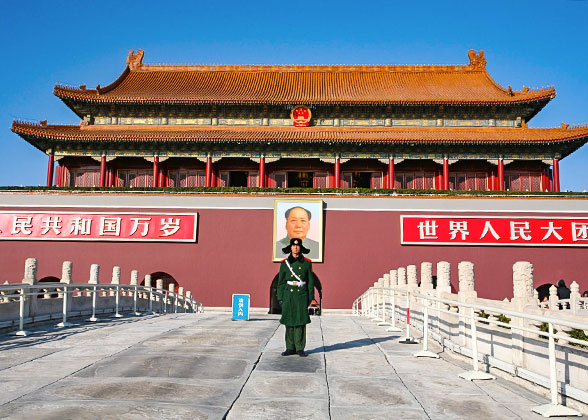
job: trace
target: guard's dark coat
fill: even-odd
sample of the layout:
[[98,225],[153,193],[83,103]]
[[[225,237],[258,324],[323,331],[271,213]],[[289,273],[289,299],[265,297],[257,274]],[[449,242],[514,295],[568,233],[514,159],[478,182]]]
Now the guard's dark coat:
[[300,326],[305,325],[311,322],[308,312],[308,307],[314,296],[314,275],[312,271],[312,263],[303,257],[295,259],[290,255],[287,260],[289,261],[292,269],[300,279],[307,283],[303,286],[299,287],[287,284],[287,281],[297,281],[286,264],[286,259],[281,263],[277,291],[277,299],[282,302],[282,315],[280,322],[287,326]]

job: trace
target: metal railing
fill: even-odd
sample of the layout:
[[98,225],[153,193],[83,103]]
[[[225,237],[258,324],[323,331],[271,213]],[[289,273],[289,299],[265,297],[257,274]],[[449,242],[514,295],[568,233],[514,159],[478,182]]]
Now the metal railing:
[[[588,346],[588,342],[554,332],[554,325],[588,331],[588,323],[575,321],[549,316],[519,312],[500,305],[498,300],[496,306],[461,301],[429,295],[406,287],[396,286],[394,287],[371,287],[352,303],[352,314],[370,317],[384,325],[390,325],[386,319],[391,319],[391,331],[400,331],[396,326],[396,318],[402,320],[402,309],[407,310],[404,319],[406,323],[406,339],[410,339],[410,311],[420,306],[422,316],[421,325],[423,337],[423,350],[415,354],[416,357],[439,357],[428,350],[428,337],[435,338],[431,331],[428,313],[430,309],[437,314],[436,321],[439,327],[440,314],[448,314],[454,317],[458,317],[465,323],[469,322],[472,364],[472,370],[458,375],[467,380],[494,379],[492,375],[479,370],[478,340],[476,323],[481,322],[546,337],[548,340],[549,377],[550,403],[532,409],[545,417],[560,416],[581,416],[579,412],[559,404],[559,389],[565,390],[565,386],[558,387],[556,363],[556,340],[561,340],[583,346]],[[479,315],[484,314],[496,313],[526,321],[521,323],[508,323]],[[525,325],[533,322],[548,326],[546,331],[536,328],[530,328]],[[397,304],[400,296],[406,296],[404,309]],[[443,336],[438,335],[436,339],[445,345]]]
[[[104,298],[109,297],[114,298],[114,303],[107,300],[108,304],[112,303],[113,317],[117,318],[121,317],[121,297],[132,297],[132,315],[142,315],[138,311],[140,301],[145,307],[145,315],[156,313],[188,313],[203,312],[203,304],[190,296],[186,296],[167,290],[138,285],[78,283],[41,283],[36,285],[20,284],[0,285],[0,309],[3,305],[19,301],[18,330],[12,333],[19,336],[25,336],[29,333],[24,329],[24,325],[32,322],[32,318],[25,315],[25,304],[36,304],[39,298],[46,299],[62,299],[62,306],[61,310],[62,320],[57,327],[68,327],[72,325],[68,320],[68,316],[72,314],[69,307],[75,298],[91,297],[91,316],[87,321],[94,322],[100,320],[96,317],[98,302],[98,298]],[[56,313],[49,312],[42,315],[51,315]]]

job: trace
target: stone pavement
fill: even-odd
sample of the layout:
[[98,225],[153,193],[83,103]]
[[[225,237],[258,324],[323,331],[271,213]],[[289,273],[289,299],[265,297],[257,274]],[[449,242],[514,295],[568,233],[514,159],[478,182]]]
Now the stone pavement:
[[362,318],[340,315],[314,316],[307,332],[307,359],[296,356],[282,357],[284,331],[275,315],[254,314],[251,321],[231,321],[229,312],[156,316],[130,317],[93,324],[80,323],[69,329],[39,328],[29,337],[0,336],[0,418],[28,419],[275,419],[541,419],[530,408],[548,401],[503,380],[472,383],[456,377],[465,367],[444,359],[416,359],[412,355],[420,346],[398,344],[399,335]]

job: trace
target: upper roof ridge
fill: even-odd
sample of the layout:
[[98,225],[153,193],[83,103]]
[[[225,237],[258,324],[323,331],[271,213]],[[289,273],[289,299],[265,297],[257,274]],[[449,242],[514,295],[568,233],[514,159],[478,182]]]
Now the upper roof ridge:
[[337,71],[344,72],[355,72],[359,71],[374,72],[380,71],[387,72],[403,71],[407,72],[430,71],[475,71],[484,70],[486,61],[481,50],[478,56],[474,50],[469,51],[470,65],[437,65],[398,64],[388,65],[360,64],[317,64],[307,65],[285,64],[254,64],[246,65],[240,64],[236,65],[226,64],[143,64],[144,50],[130,50],[126,62],[128,68],[132,71],[207,71],[264,72],[276,71],[289,72],[333,72]]
[[172,71],[185,72],[190,71],[215,72],[425,72],[429,71],[434,72],[438,72],[471,71],[471,67],[467,65],[375,65],[367,64],[345,65],[288,65],[266,64],[236,65],[224,64],[216,65],[212,64],[186,65],[144,64],[133,71]]

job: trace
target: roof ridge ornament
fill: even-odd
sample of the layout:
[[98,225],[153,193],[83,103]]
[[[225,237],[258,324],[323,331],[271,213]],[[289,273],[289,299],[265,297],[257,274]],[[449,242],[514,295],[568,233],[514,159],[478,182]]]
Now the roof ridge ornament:
[[474,69],[485,69],[486,65],[486,60],[484,56],[484,51],[480,49],[478,53],[476,53],[474,49],[468,51],[468,56],[470,60],[470,66]]
[[126,63],[130,70],[135,70],[142,66],[142,60],[144,55],[144,51],[142,50],[137,50],[136,54],[134,50],[130,50],[127,59]]

